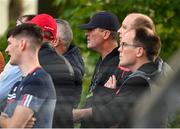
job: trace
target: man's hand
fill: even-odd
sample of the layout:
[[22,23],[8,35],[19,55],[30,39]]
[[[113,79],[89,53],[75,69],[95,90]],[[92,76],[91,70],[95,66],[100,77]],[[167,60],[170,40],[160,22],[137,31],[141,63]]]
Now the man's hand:
[[111,89],[116,89],[116,80],[115,75],[111,75],[113,76],[110,76],[108,81],[106,82],[104,86]]
[[[29,108],[24,106],[18,105],[15,109],[15,110],[12,116],[10,117],[4,116],[6,115],[1,115],[0,118],[0,126],[3,128],[25,128],[25,127],[30,119],[32,119],[32,118],[34,114],[33,110]],[[32,123],[31,124],[32,126]]]
[[34,126],[36,119],[35,117],[32,117],[27,123],[25,127],[26,128],[32,128]]
[[84,109],[73,109],[73,121],[76,122],[77,122],[83,119],[84,118],[90,117],[92,114],[92,108],[88,108]]

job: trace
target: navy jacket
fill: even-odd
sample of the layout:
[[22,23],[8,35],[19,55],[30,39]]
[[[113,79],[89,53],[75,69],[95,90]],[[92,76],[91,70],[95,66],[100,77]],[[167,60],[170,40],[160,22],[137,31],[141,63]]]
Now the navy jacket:
[[85,70],[84,66],[84,62],[80,53],[80,50],[73,44],[72,44],[68,47],[70,48],[66,51],[68,52],[65,52],[63,56],[69,61],[72,66],[73,70],[74,70],[75,82],[76,87],[74,91],[74,96],[75,94],[73,101],[74,99],[74,107],[75,109],[78,105],[80,101],[81,94],[82,88],[82,81]]

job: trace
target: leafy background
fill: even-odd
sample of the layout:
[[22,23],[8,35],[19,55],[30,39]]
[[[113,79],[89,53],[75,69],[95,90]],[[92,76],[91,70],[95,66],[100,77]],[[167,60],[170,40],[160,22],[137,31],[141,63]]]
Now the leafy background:
[[[86,48],[86,40],[84,35],[84,31],[80,30],[77,25],[88,22],[91,16],[98,11],[106,10],[112,12],[118,16],[121,23],[125,17],[129,13],[134,12],[138,12],[146,14],[152,18],[156,26],[156,30],[158,34],[161,38],[162,44],[161,57],[167,61],[180,47],[179,38],[180,40],[180,0],[87,0],[39,0],[39,13],[47,13],[57,18],[62,18],[70,22],[74,35],[74,43],[80,48],[85,64],[86,70],[83,83],[83,90],[81,99],[81,103],[78,105],[81,107],[84,105],[85,97],[88,93],[88,87],[91,79],[92,73],[94,69],[95,63],[99,56],[98,54]],[[4,51],[6,47],[6,33],[0,40],[0,49],[3,53],[7,62],[8,58]],[[180,116],[176,116],[176,119],[171,120],[168,126],[171,127],[180,127]],[[12,19],[10,26],[13,26],[15,20]],[[20,0],[15,1],[18,2],[20,3]]]

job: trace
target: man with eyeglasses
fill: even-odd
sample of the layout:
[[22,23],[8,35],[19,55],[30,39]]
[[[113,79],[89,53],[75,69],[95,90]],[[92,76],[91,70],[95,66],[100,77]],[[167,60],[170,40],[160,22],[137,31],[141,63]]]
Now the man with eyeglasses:
[[[115,100],[118,106],[115,108],[111,108],[110,106],[111,114],[113,120],[114,118],[114,123],[118,122],[117,123],[118,127],[131,127],[130,119],[131,113],[130,111],[134,108],[132,107],[137,104],[138,100],[143,94],[146,90],[149,93],[153,92],[150,82],[154,82],[155,80],[159,75],[162,71],[159,67],[157,63],[155,63],[155,60],[157,56],[159,56],[161,45],[160,38],[151,30],[147,28],[143,28],[141,27],[139,28],[131,29],[127,31],[124,35],[121,40],[120,46],[118,50],[120,54],[119,55],[120,61],[119,65],[128,68],[133,72],[123,83],[117,91],[116,94],[116,98],[115,96],[111,103]],[[112,89],[116,89],[116,80],[115,76],[111,76],[107,83],[104,85],[108,88]],[[151,125],[145,125],[148,127],[165,127],[166,123],[166,121],[164,118],[159,120],[155,123]],[[101,107],[99,110],[103,111],[101,113],[105,111],[105,108]],[[126,123],[120,123],[124,121],[125,119]],[[121,117],[116,116],[118,113]]]

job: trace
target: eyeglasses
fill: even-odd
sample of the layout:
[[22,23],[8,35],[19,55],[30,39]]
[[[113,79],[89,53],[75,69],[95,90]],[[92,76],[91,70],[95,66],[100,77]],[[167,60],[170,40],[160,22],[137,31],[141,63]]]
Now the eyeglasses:
[[134,47],[141,47],[141,46],[133,44],[129,44],[125,42],[121,42],[119,47],[123,48],[122,49],[129,46]]

